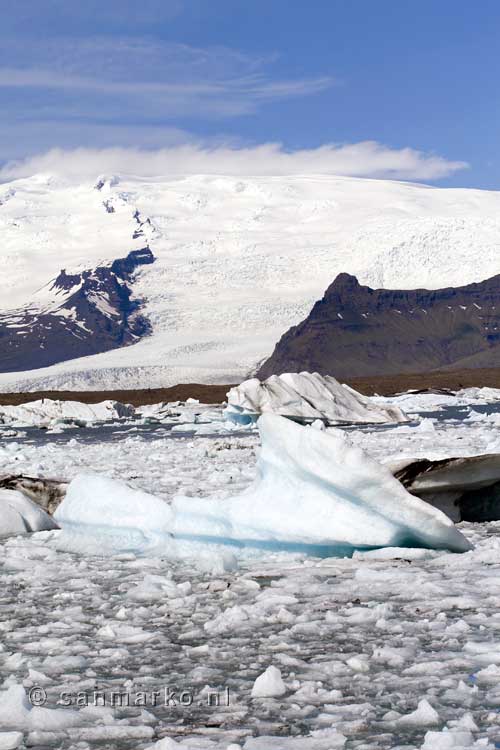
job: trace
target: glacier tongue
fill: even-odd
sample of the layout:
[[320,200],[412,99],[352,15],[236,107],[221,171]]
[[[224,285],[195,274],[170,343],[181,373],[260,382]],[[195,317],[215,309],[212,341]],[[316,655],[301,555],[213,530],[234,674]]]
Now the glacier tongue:
[[341,431],[322,432],[298,425],[279,416],[266,414],[258,422],[262,441],[258,478],[248,490],[234,497],[223,499],[198,499],[179,496],[169,505],[158,497],[134,490],[119,482],[98,476],[80,475],[70,484],[67,495],[54,515],[63,530],[61,541],[65,546],[81,549],[105,542],[114,549],[153,550],[177,556],[198,554],[200,547],[223,545],[242,550],[299,552],[319,556],[345,555],[357,548],[390,546],[425,547],[463,552],[471,549],[471,545],[444,514],[409,494],[390,472],[352,444]]

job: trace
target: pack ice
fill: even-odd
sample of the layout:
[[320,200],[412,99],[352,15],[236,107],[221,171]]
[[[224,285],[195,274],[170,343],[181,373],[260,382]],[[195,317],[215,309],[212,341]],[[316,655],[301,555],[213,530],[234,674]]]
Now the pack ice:
[[245,492],[230,498],[204,499],[176,496],[170,505],[160,498],[130,488],[116,481],[98,476],[80,475],[70,484],[67,495],[55,513],[55,518],[63,530],[62,539],[73,548],[84,547],[87,542],[108,542],[113,549],[143,551],[157,549],[163,554],[178,556],[199,552],[200,546],[228,546],[234,550],[299,552],[323,557],[349,554],[356,548],[389,546],[410,547],[425,547],[463,552],[472,548],[468,541],[442,512],[411,496],[389,471],[352,444],[341,431],[322,432],[267,413],[258,420],[262,446],[259,458],[257,479]]
[[363,423],[371,424],[408,421],[406,415],[396,406],[377,404],[348,386],[340,384],[333,376],[322,376],[317,373],[302,372],[273,375],[263,381],[253,377],[228,391],[228,406],[225,412],[227,418],[238,423],[250,423],[264,413],[274,413],[305,423],[319,419],[329,424]]

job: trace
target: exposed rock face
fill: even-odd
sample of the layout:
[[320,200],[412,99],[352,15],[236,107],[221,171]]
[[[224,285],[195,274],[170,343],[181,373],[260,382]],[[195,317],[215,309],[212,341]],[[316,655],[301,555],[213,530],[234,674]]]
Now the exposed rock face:
[[303,322],[287,331],[279,341],[272,355],[259,369],[257,377],[262,380],[273,374],[306,370],[340,378],[425,372],[430,370],[496,367],[500,366],[500,275],[467,286],[434,290],[398,290],[374,289],[360,285],[354,276],[343,273],[337,277]]
[[108,265],[74,274],[68,274],[63,269],[45,292],[47,300],[44,304],[35,304],[25,309],[0,314],[0,372],[14,372],[44,367],[66,360],[98,353],[137,342],[143,336],[150,332],[150,322],[140,314],[142,300],[132,298],[131,285],[133,272],[142,265],[153,263],[155,258],[147,245]]
[[469,457],[447,458],[438,460],[422,459],[411,460],[393,466],[394,476],[404,485],[407,490],[445,513],[455,522],[463,521],[480,522],[500,520],[500,454],[487,454]]

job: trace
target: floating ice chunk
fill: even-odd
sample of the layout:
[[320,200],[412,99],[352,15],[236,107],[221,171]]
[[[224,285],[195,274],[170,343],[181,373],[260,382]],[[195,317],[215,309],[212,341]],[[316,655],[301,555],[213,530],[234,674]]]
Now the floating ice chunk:
[[318,419],[314,421],[313,421],[310,426],[314,429],[316,429],[320,431],[325,431],[326,429],[325,423],[322,420]]
[[166,737],[148,746],[144,750],[180,750],[181,746],[185,750],[190,750],[189,746],[183,745],[182,746],[177,742],[170,738]]
[[355,672],[361,673],[365,671],[365,673],[369,671],[369,664],[367,658],[362,656],[354,656],[346,660],[346,664]]
[[146,726],[132,726],[98,726],[69,729],[68,733],[71,739],[76,742],[87,742],[91,743],[116,742],[128,740],[151,740],[154,735],[154,731],[152,727]]
[[282,679],[281,673],[279,669],[272,665],[270,665],[262,674],[257,677],[252,688],[251,694],[253,698],[276,697],[283,695],[286,691],[286,687]]
[[421,418],[420,422],[416,430],[421,433],[431,433],[435,432],[435,428],[434,421],[429,418]]
[[408,714],[403,716],[396,722],[399,727],[421,727],[436,726],[440,724],[440,716],[426,699],[423,699],[419,702],[416,710]]
[[466,653],[474,655],[475,664],[487,666],[495,664],[500,664],[500,648],[496,642],[484,642],[468,641],[463,645],[463,649]]
[[0,538],[12,535],[24,534],[37,531],[51,530],[58,528],[54,520],[37,505],[28,498],[22,492],[15,490],[4,490],[0,489]]
[[76,726],[82,723],[82,719],[78,711],[66,709],[51,709],[32,705],[29,701],[24,689],[21,685],[12,685],[8,690],[0,694],[0,728],[29,731],[30,730],[41,730],[54,731]]
[[49,655],[42,661],[44,672],[51,674],[58,675],[73,670],[83,670],[87,665],[86,659],[82,656],[64,656],[66,655],[53,656]]
[[466,712],[460,719],[456,720],[451,720],[448,725],[451,726],[455,729],[463,730],[467,730],[471,732],[478,732],[479,728],[474,720],[473,716],[470,712]]
[[494,664],[490,664],[489,666],[481,670],[476,674],[476,678],[477,684],[482,685],[494,685],[500,682],[500,668]]
[[[51,683],[52,679],[43,673],[33,669],[28,669],[28,676],[27,681],[32,685],[45,685]],[[25,685],[27,684],[25,680]]]
[[36,730],[35,731],[29,732],[27,736],[26,745],[28,748],[51,747],[56,747],[64,741],[65,737],[65,730],[53,732]]
[[23,736],[22,732],[0,732],[0,750],[14,750],[22,744],[23,740]]
[[242,750],[337,750],[345,747],[347,738],[333,727],[327,729],[312,731],[310,735],[299,737],[289,737],[263,736],[247,739]]
[[214,500],[178,496],[170,506],[160,498],[133,489],[105,477],[79,475],[70,485],[66,496],[55,513],[55,518],[64,531],[87,535],[100,545],[106,538],[116,547],[141,550],[157,547],[163,552],[181,553],[187,545],[231,545],[237,548],[250,547],[261,550],[299,552],[320,556],[352,553],[353,548],[391,546],[426,547],[463,552],[470,549],[470,544],[443,513],[409,494],[390,472],[352,444],[342,431],[320,432],[268,413],[258,420],[262,443],[257,480],[248,490],[234,497]]
[[421,750],[495,750],[495,746],[487,741],[487,739],[475,740],[470,731],[466,730],[449,730],[445,729],[442,732],[432,731],[427,732],[424,739],[424,743],[421,747]]
[[245,381],[228,392],[228,405],[225,414],[228,419],[239,423],[252,422],[261,414],[268,413],[278,414],[302,422],[313,422],[319,419],[329,424],[350,423],[363,424],[397,422],[405,422],[409,420],[398,407],[377,404],[348,386],[340,384],[335,378],[314,373],[303,372],[301,373],[286,373],[279,376],[274,375],[262,382],[256,378]]
[[134,416],[135,410],[132,406],[109,400],[94,404],[86,404],[76,401],[62,401],[43,398],[17,406],[0,406],[0,422],[2,418],[6,423],[37,426],[47,426],[59,423],[70,423],[83,426],[89,423],[108,421],[114,421],[120,418]]
[[485,403],[491,403],[500,400],[500,389],[488,387],[471,387],[462,389],[456,392],[456,396],[461,399],[465,399],[468,401],[475,401]]

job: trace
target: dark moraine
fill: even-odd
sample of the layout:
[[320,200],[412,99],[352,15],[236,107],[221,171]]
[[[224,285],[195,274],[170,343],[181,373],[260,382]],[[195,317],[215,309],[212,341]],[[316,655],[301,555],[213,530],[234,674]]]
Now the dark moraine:
[[360,285],[354,276],[344,273],[336,277],[321,300],[316,303],[306,319],[283,335],[270,358],[260,368],[257,375],[262,380],[273,374],[306,371],[332,375],[341,379],[445,370],[461,370],[473,368],[496,368],[500,366],[500,275],[462,287],[451,287],[434,290],[400,290],[374,289]]
[[56,301],[46,309],[34,306],[0,314],[0,372],[11,372],[35,369],[76,358],[99,353],[135,343],[142,337],[150,333],[150,323],[140,312],[143,300],[132,297],[133,274],[140,266],[153,263],[155,259],[151,249],[147,246],[105,265],[74,274],[68,274],[63,269],[49,287]]

